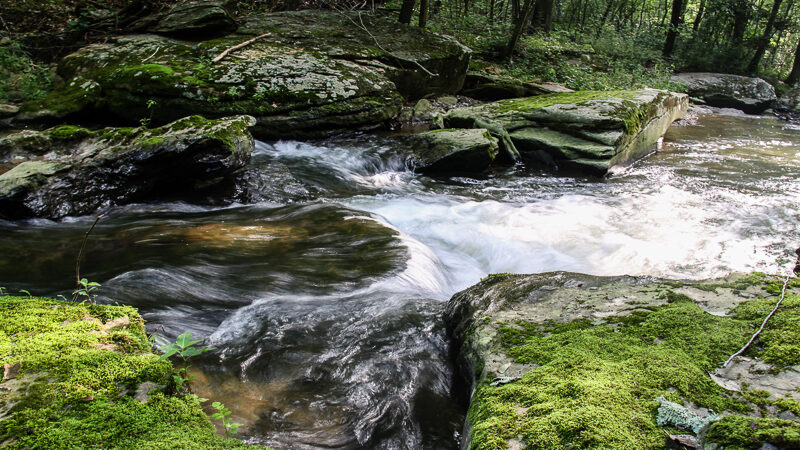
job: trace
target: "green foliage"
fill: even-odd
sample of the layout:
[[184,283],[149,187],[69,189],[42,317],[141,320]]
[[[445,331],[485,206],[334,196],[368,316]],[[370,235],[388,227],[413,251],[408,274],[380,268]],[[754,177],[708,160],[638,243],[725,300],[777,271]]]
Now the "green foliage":
[[149,111],[149,116],[145,118],[140,119],[140,123],[142,127],[147,128],[149,127],[152,121],[154,110],[153,108],[157,105],[157,101],[153,100],[154,99],[149,99],[146,103],[146,110]]
[[726,449],[737,450],[762,448],[763,442],[768,442],[779,448],[800,448],[800,422],[776,419],[754,418],[731,415],[723,418],[711,426],[706,436],[706,441],[723,446]]
[[226,437],[230,437],[228,435],[237,433],[238,429],[242,424],[241,423],[233,422],[233,420],[228,417],[232,412],[220,402],[216,401],[212,403],[212,407],[217,411],[211,415],[211,418],[215,420],[219,420],[225,429]]
[[81,300],[81,303],[87,302],[90,304],[94,304],[97,296],[94,292],[102,285],[96,282],[89,282],[87,278],[82,278],[79,282],[79,288],[75,290],[72,294],[75,301]]
[[45,66],[33,60],[23,49],[19,42],[11,40],[0,44],[0,101],[20,102],[43,97],[51,87],[52,82],[49,69]]
[[190,367],[188,364],[188,359],[201,354],[207,351],[213,350],[213,347],[196,347],[196,345],[203,340],[198,339],[193,341],[191,332],[185,332],[177,337],[176,342],[165,345],[159,348],[165,353],[158,360],[166,360],[176,354],[181,359],[183,366],[172,376],[178,392],[184,389],[185,384],[195,378],[195,376],[188,376],[188,371]]

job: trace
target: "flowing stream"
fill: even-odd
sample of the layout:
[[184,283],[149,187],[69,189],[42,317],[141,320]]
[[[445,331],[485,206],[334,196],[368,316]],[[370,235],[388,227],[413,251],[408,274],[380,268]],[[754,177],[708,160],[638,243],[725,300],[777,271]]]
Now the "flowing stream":
[[[479,178],[431,178],[407,172],[397,152],[397,139],[369,135],[318,142],[258,143],[251,167],[240,176],[233,206],[218,207],[179,203],[136,204],[112,209],[91,234],[81,274],[102,284],[100,301],[135,305],[164,342],[187,330],[217,348],[194,362],[195,390],[201,396],[224,402],[243,425],[239,438],[280,448],[456,448],[466,409],[456,389],[441,315],[447,298],[491,273],[565,270],[600,275],[630,274],[689,279],[711,278],[735,271],[787,271],[800,238],[800,128],[771,118],[715,114],[686,121],[670,128],[658,152],[604,180],[544,174],[516,167]],[[68,294],[73,283],[75,253],[94,216],[55,221],[0,222],[0,283],[13,292],[24,288],[38,295]]]

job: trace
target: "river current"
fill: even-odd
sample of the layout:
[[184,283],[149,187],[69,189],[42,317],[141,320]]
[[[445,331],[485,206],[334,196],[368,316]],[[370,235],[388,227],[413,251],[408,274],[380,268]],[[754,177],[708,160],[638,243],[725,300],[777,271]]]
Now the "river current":
[[[228,405],[245,441],[281,448],[456,448],[466,409],[455,385],[442,318],[444,303],[455,293],[496,272],[528,273],[561,270],[601,275],[631,274],[684,279],[713,278],[734,271],[788,272],[800,239],[800,128],[777,119],[727,114],[697,116],[672,126],[654,154],[603,179],[546,174],[516,166],[477,178],[432,178],[408,172],[397,152],[397,139],[370,135],[313,142],[258,142],[252,163],[238,181],[233,205],[208,206],[208,202],[135,204],[111,209],[90,236],[81,274],[102,284],[98,301],[136,305],[163,343],[188,330],[217,349],[193,362],[195,393]],[[74,279],[74,258],[93,217],[0,223],[0,283],[12,292],[25,288],[36,295],[68,295]]]

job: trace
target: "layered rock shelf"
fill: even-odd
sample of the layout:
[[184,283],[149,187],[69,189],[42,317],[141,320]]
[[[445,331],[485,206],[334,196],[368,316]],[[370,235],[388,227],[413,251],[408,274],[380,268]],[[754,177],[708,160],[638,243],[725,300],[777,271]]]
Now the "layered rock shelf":
[[600,175],[606,174],[614,166],[628,163],[642,157],[653,150],[653,146],[671,124],[684,115],[688,107],[688,97],[684,94],[648,89],[637,91],[587,91],[551,94],[517,99],[511,99],[470,107],[451,110],[441,118],[439,126],[446,128],[485,128],[499,138],[505,154],[512,159],[521,159],[528,165],[555,170],[571,170]]

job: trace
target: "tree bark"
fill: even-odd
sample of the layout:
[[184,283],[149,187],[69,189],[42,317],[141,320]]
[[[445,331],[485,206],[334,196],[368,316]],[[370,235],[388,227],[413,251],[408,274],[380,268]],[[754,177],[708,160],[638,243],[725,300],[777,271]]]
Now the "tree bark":
[[766,51],[773,33],[773,27],[779,11],[782,0],[774,0],[773,6],[764,32],[758,43],[756,51],[747,68],[747,72],[752,74],[757,72],[758,67]]
[[705,9],[706,0],[701,0],[699,5],[697,14],[694,20],[692,28],[693,33],[697,33],[703,17]]
[[403,0],[401,7],[399,21],[401,23],[410,24],[413,14],[415,4],[415,0]]
[[745,33],[749,19],[749,14],[747,0],[738,0],[733,12],[734,20],[732,36],[732,43],[736,46],[741,46],[743,43]]
[[672,10],[670,24],[664,48],[663,49],[663,57],[668,58],[672,55],[677,37],[681,26],[683,22],[683,0],[673,0]]
[[799,39],[795,55],[792,70],[791,72],[785,81],[786,84],[793,86],[799,82],[800,82],[800,41]]
[[531,28],[535,31],[541,32],[545,34],[550,34],[553,18],[553,10],[554,0],[537,0],[535,3]]
[[425,28],[427,24],[428,15],[429,11],[429,0],[420,0],[420,10],[418,20],[418,26],[421,28]]
[[526,0],[521,14],[519,18],[516,22],[507,46],[503,55],[503,59],[509,59],[513,53],[519,39],[527,25],[531,20],[533,14],[534,6],[537,0]]

